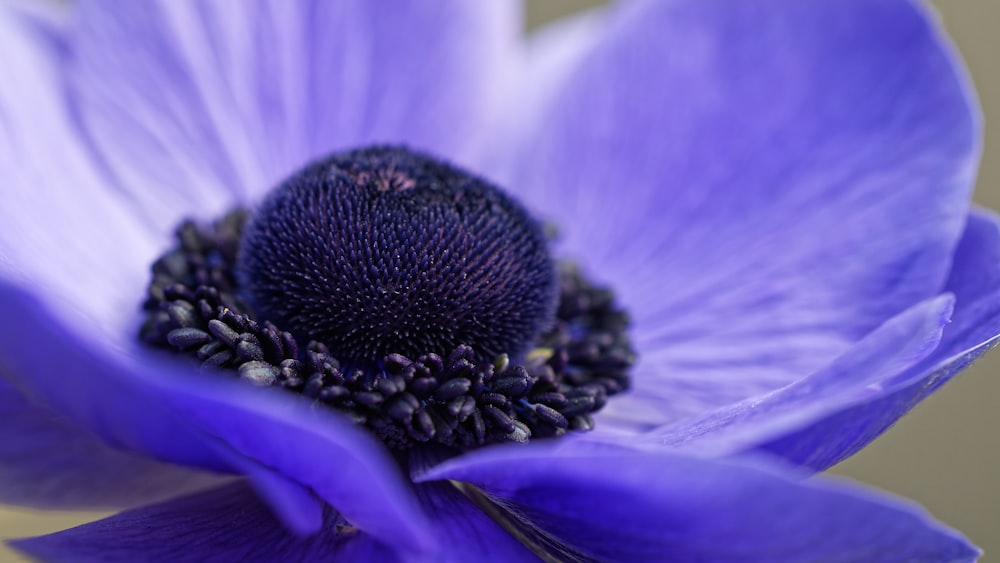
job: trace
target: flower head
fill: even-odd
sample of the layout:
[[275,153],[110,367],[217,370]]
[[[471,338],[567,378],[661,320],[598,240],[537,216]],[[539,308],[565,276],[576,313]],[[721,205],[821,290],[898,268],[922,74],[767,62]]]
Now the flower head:
[[[962,69],[922,3],[904,0],[633,1],[543,31],[522,52],[514,2],[114,2],[84,0],[43,14],[0,9],[0,168],[6,181],[0,215],[0,344],[3,501],[52,506],[148,505],[78,529],[15,543],[40,558],[86,560],[281,559],[831,559],[970,560],[977,550],[912,507],[851,487],[802,478],[856,452],[997,340],[1000,231],[992,214],[968,209],[979,152],[980,121]],[[581,322],[550,338],[550,326],[595,304],[627,310],[631,330],[608,308],[608,324]],[[577,369],[595,348],[617,371]],[[199,371],[192,355],[259,385]],[[243,476],[222,485],[191,469]],[[557,241],[546,241],[537,219],[558,227]],[[162,501],[207,481],[211,490]],[[172,252],[169,233],[179,223],[180,249]],[[579,268],[555,268],[552,260],[572,260]]]

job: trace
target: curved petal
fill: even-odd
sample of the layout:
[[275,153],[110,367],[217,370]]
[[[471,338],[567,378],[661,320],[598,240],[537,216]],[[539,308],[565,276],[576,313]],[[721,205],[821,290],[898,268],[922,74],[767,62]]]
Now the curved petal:
[[[165,0],[140,4],[102,0],[82,0],[71,40],[73,83],[82,116],[105,160],[145,211],[157,211],[161,203],[181,199],[192,209],[217,209],[235,197],[250,199],[313,159],[331,151],[377,142],[407,143],[459,160],[474,160],[488,135],[494,104],[520,24],[516,1],[466,2],[459,0],[431,3],[407,0],[373,3],[362,0],[340,2],[267,0],[211,2]],[[157,214],[149,219],[170,227],[178,218]]]
[[322,529],[324,520],[324,503],[310,490],[301,484],[254,460],[241,455],[225,445],[220,445],[219,450],[229,461],[236,472],[247,477],[247,481],[254,489],[260,498],[266,502],[275,514],[289,530],[301,536],[307,536],[317,533]]
[[585,556],[614,561],[916,561],[973,561],[979,552],[956,533],[931,520],[921,509],[881,494],[826,480],[799,481],[798,476],[769,465],[692,458],[662,451],[639,451],[580,442],[489,448],[447,461],[423,476],[421,480],[449,479],[467,482],[479,487],[512,517],[530,522],[531,532]]
[[[14,378],[15,383],[75,422],[113,444],[171,462],[223,471],[243,470],[256,480],[257,486],[275,490],[265,498],[288,493],[288,482],[308,488],[344,513],[353,523],[380,538],[416,549],[424,549],[428,540],[419,534],[425,520],[407,483],[383,446],[351,423],[323,409],[315,410],[293,395],[274,390],[260,390],[239,382],[197,375],[188,367],[176,366],[172,358],[132,345],[126,353],[113,353],[92,340],[79,338],[64,326],[86,326],[70,311],[51,312],[20,290],[0,282],[0,306],[6,313],[0,321],[0,353],[6,374]],[[233,461],[234,453],[258,464],[253,472]],[[309,521],[291,519],[288,524],[298,529]],[[262,468],[278,473],[277,480],[260,472]],[[287,499],[295,506],[301,499]],[[278,509],[289,505],[277,502]]]
[[493,562],[501,563],[537,562],[538,558],[506,531],[493,521],[457,489],[453,484],[432,482],[417,485],[416,490],[426,512],[430,515],[433,534],[438,538],[439,551],[427,560],[460,563],[475,561],[484,563]]
[[947,288],[955,293],[957,301],[953,322],[944,329],[941,343],[931,355],[919,364],[901,374],[869,397],[843,406],[821,418],[778,433],[758,437],[755,448],[780,456],[794,463],[820,471],[840,462],[858,451],[886,430],[902,416],[1000,341],[1000,226],[994,214],[975,213],[971,217],[963,239],[956,254],[954,267]]
[[[0,308],[5,312],[0,319],[0,361],[3,367],[2,374],[27,395],[52,409],[116,447],[141,452],[161,460],[223,472],[229,468],[205,437],[183,422],[142,385],[150,379],[151,365],[138,365],[133,371],[122,365],[126,358],[100,346],[101,339],[81,338],[78,334],[87,335],[87,318],[65,306],[55,314],[31,295],[0,280]],[[77,334],[67,329],[67,324],[74,327]],[[110,361],[115,356],[120,362]]]
[[44,561],[72,561],[82,563],[130,563],[136,561],[181,563],[203,561],[234,561],[255,562],[288,561],[401,561],[391,549],[361,532],[351,529],[334,510],[326,509],[322,531],[307,538],[298,537],[283,528],[245,483],[236,483],[224,487],[156,505],[130,510],[99,521],[54,534],[9,542],[16,549]]
[[37,508],[86,509],[122,508],[158,501],[218,483],[218,477],[163,464],[109,447],[85,431],[71,424],[55,413],[31,401],[7,382],[0,378],[0,463],[0,503],[31,506]]
[[272,389],[260,389],[234,382],[221,382],[217,385],[204,381],[199,384],[175,389],[164,387],[160,399],[200,430],[214,437],[227,447],[296,483],[309,488],[319,497],[337,508],[352,524],[383,541],[417,551],[428,549],[434,540],[422,531],[427,529],[427,521],[406,481],[383,445],[344,417],[338,416],[325,407],[311,408],[297,397]]
[[925,303],[897,317],[861,341],[829,367],[783,389],[714,411],[707,415],[651,431],[639,439],[671,446],[690,446],[719,455],[754,449],[765,451],[818,472],[844,460],[872,441],[913,407],[1000,340],[1000,227],[996,215],[980,211],[971,215],[955,257],[947,288],[953,292],[957,301],[950,325],[946,323],[952,299],[940,298]]
[[[920,304],[884,324],[827,367],[776,391],[728,406],[711,413],[646,433],[642,439],[670,446],[688,445],[717,453],[739,451],[755,444],[764,436],[775,436],[790,432],[877,395],[896,378],[931,355],[940,343],[943,329],[951,317],[953,301],[952,297],[940,297]],[[829,447],[828,443],[816,439],[811,443],[816,450]]]
[[724,0],[687,1],[624,1],[608,18],[605,32],[566,80],[523,150],[518,185],[521,196],[560,225],[566,252],[614,286],[633,315],[644,376],[635,385],[667,398],[663,406],[679,419],[783,386],[823,366],[886,319],[939,292],[962,227],[980,149],[980,126],[970,86],[935,22],[918,3],[905,0],[771,0],[733,4]]
[[[956,295],[957,301],[956,315],[962,316],[967,309],[972,309],[978,301],[992,296],[1000,285],[1000,218],[995,212],[977,208],[969,215],[962,238],[954,254],[951,271],[944,289]],[[989,330],[993,327],[983,327]]]

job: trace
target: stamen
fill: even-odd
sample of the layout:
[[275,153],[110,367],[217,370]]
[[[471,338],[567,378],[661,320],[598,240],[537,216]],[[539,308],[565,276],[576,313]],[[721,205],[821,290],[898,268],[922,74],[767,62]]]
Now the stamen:
[[[559,263],[557,279],[558,304],[552,325],[535,339],[523,360],[513,364],[506,353],[484,355],[472,345],[460,343],[445,350],[391,350],[366,363],[339,356],[323,341],[297,336],[268,320],[260,320],[251,305],[240,298],[242,289],[235,271],[249,214],[236,209],[208,228],[186,221],[176,231],[177,246],[154,263],[141,338],[150,344],[170,348],[198,359],[204,368],[228,370],[254,385],[282,387],[347,414],[359,424],[363,424],[393,449],[405,449],[419,443],[433,442],[464,450],[495,442],[524,442],[531,438],[558,436],[572,430],[590,430],[594,424],[591,415],[604,406],[608,397],[629,388],[628,371],[636,358],[627,335],[628,316],[614,304],[612,292],[592,286],[572,263]],[[414,190],[397,169],[366,171],[377,190]]]

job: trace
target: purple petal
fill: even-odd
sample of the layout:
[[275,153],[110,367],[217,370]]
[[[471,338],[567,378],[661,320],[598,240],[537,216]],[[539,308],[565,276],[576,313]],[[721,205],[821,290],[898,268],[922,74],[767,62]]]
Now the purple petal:
[[[87,334],[88,318],[66,305],[55,312],[24,291],[0,280],[0,309],[5,313],[0,318],[0,357],[3,363],[3,375],[27,395],[116,447],[142,452],[158,459],[189,466],[222,471],[228,468],[204,434],[193,429],[171,412],[147,385],[155,367],[155,360],[148,365],[127,365],[129,361],[140,363],[144,358],[127,358],[122,351],[115,352],[112,348],[126,344],[110,341],[102,348],[101,334]],[[65,325],[74,326],[75,332],[68,330]]]
[[781,390],[717,410],[713,413],[652,431],[643,438],[671,446],[688,445],[721,454],[754,449],[763,450],[810,469],[823,470],[851,456],[882,433],[909,410],[1000,340],[1000,226],[995,215],[977,211],[970,215],[966,230],[957,250],[947,288],[954,293],[957,304],[950,324],[942,325],[948,311],[942,298],[911,310],[871,334],[827,368]]
[[259,462],[236,453],[226,446],[220,446],[220,450],[225,453],[236,472],[246,476],[248,484],[252,486],[260,498],[266,502],[274,513],[290,531],[304,537],[317,533],[322,529],[324,518],[323,511],[324,503],[309,489]]
[[433,540],[422,532],[427,526],[426,518],[419,507],[409,485],[383,445],[347,419],[323,407],[316,408],[290,394],[272,389],[257,389],[244,384],[220,382],[216,385],[206,381],[199,386],[163,387],[161,399],[198,429],[216,438],[237,453],[311,490],[318,496],[337,508],[352,524],[380,539],[413,550],[427,549]]
[[[15,382],[69,418],[113,444],[176,463],[227,471],[241,470],[256,478],[256,486],[275,489],[265,497],[299,492],[286,487],[291,483],[310,488],[322,499],[337,507],[352,523],[378,537],[419,550],[428,546],[420,533],[425,521],[408,484],[382,445],[347,420],[324,409],[315,410],[291,394],[271,389],[261,390],[242,383],[195,374],[192,369],[175,366],[168,355],[149,352],[134,344],[125,355],[102,349],[93,341],[68,332],[63,325],[73,312],[52,313],[24,293],[0,283],[0,307],[7,313],[0,321],[0,354]],[[275,479],[260,475],[260,470],[233,463],[233,455],[244,457],[279,475]],[[275,503],[279,509],[304,505],[298,497]],[[289,525],[301,530],[311,519],[289,519]]]
[[85,310],[91,318],[88,331],[105,334],[123,330],[123,321],[132,322],[131,315],[121,313],[134,311],[147,275],[148,263],[163,242],[150,236],[152,232],[135,216],[130,215],[119,194],[112,190],[85,150],[62,96],[57,46],[36,26],[4,5],[0,9],[0,96],[0,175],[3,179],[3,203],[0,207],[0,277],[31,288],[51,302],[70,303]]
[[977,301],[992,296],[1000,285],[1000,218],[992,211],[975,209],[968,218],[963,236],[954,254],[951,271],[945,289],[955,294],[958,300],[956,314],[961,315]]
[[[137,309],[146,280],[149,260],[164,240],[155,240],[141,218],[130,214],[126,194],[114,192],[76,139],[72,118],[61,97],[57,42],[0,8],[0,55],[5,83],[18,86],[0,89],[0,111],[4,125],[0,133],[0,166],[10,186],[0,211],[5,227],[0,237],[0,278],[16,282],[12,286],[0,279],[0,357],[5,373],[28,392],[76,424],[115,445],[175,463],[224,471],[238,470],[250,473],[263,496],[272,502],[294,530],[308,530],[314,521],[296,475],[273,473],[270,455],[283,455],[281,447],[269,451],[265,440],[252,460],[232,451],[226,434],[211,425],[198,429],[166,403],[184,402],[190,381],[168,369],[157,367],[165,358],[136,346]],[[422,520],[414,498],[381,448],[339,422],[312,431],[326,441],[290,459],[303,462],[307,478],[321,472],[331,480],[342,466],[368,468],[367,487],[317,487],[327,500],[379,533],[389,528],[403,542],[421,543],[408,532]],[[275,423],[247,412],[247,401],[266,411],[268,400],[248,399],[238,393],[220,399],[233,407],[225,420],[213,420],[212,424],[226,424],[244,416],[243,424],[225,429],[235,435],[233,442],[249,439],[260,425]],[[317,424],[315,417],[282,420],[286,433]],[[205,397],[192,397],[184,408],[198,410]],[[314,452],[347,450],[344,457],[324,456]],[[287,462],[281,469],[295,473]],[[32,288],[33,296],[18,288]]]
[[971,216],[965,235],[958,249],[948,288],[956,294],[957,302],[953,323],[945,327],[941,343],[932,355],[916,366],[899,375],[870,396],[843,406],[821,418],[806,421],[796,427],[768,436],[758,437],[756,448],[781,456],[794,463],[817,470],[823,470],[854,454],[886,430],[902,416],[1000,341],[1000,227],[995,216],[978,213]]
[[416,486],[416,491],[425,510],[431,517],[431,529],[438,539],[439,551],[430,556],[433,561],[462,563],[467,562],[537,562],[537,557],[469,500],[452,483],[432,482]]
[[915,3],[904,0],[773,0],[734,4],[721,0],[622,3],[607,21],[606,32],[569,75],[524,149],[518,192],[538,210],[550,214],[564,233],[565,251],[615,287],[633,314],[641,364],[636,390],[662,396],[661,411],[674,420],[781,387],[822,367],[882,322],[939,291],[948,273],[948,261],[960,235],[979,152],[979,122],[965,77],[931,17]]
[[53,412],[31,401],[4,380],[0,379],[0,463],[0,502],[42,508],[79,509],[100,509],[131,506],[153,502],[205,487],[218,481],[215,477],[163,464],[109,447]]
[[930,519],[921,509],[887,496],[836,482],[816,480],[805,481],[774,466],[692,458],[662,451],[646,452],[562,440],[563,444],[537,444],[525,447],[501,447],[485,449],[448,461],[423,476],[422,480],[449,479],[474,484],[503,505],[512,519],[515,513],[535,527],[522,525],[526,534],[598,559],[621,561],[705,560],[744,561],[973,561],[979,552],[959,535]]
[[145,561],[178,563],[201,561],[347,561],[399,561],[392,550],[360,531],[337,527],[346,524],[334,510],[326,509],[322,531],[308,538],[299,537],[285,530],[245,483],[236,483],[218,489],[156,505],[127,511],[102,520],[50,535],[10,542],[12,546],[31,556],[47,561],[70,561],[82,563],[101,563]]
[[[953,300],[949,297],[940,297],[921,304],[894,318],[865,338],[826,368],[776,391],[722,408],[711,413],[644,434],[644,439],[671,446],[689,445],[718,453],[740,451],[760,442],[763,437],[779,436],[802,428],[815,421],[879,395],[894,379],[929,356],[938,347],[944,327],[951,317]],[[828,444],[814,439],[813,448],[826,449]],[[846,433],[832,442],[855,438],[853,434]]]
[[[139,4],[87,0],[80,2],[78,25],[72,32],[73,83],[83,117],[102,154],[142,209],[178,208],[177,200],[196,210],[216,209],[233,196],[251,199],[312,159],[334,150],[377,142],[406,143],[459,160],[474,160],[487,139],[500,86],[520,23],[515,1],[429,3],[403,0],[374,3],[362,0],[342,2],[265,0],[209,3],[171,0]],[[157,215],[150,219],[170,225],[174,219]]]

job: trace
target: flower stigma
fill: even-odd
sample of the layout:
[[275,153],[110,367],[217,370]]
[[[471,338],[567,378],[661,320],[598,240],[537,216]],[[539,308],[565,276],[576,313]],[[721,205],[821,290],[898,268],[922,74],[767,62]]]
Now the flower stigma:
[[492,443],[562,435],[569,430],[589,430],[608,397],[626,389],[635,355],[627,334],[628,316],[615,305],[612,291],[589,284],[575,264],[553,260],[542,226],[515,200],[481,178],[408,148],[378,146],[340,153],[312,163],[273,189],[254,211],[235,209],[208,227],[186,220],[176,231],[176,246],[154,262],[141,339],[197,358],[204,368],[228,370],[254,385],[283,387],[347,414],[396,450],[431,441],[464,450]]

